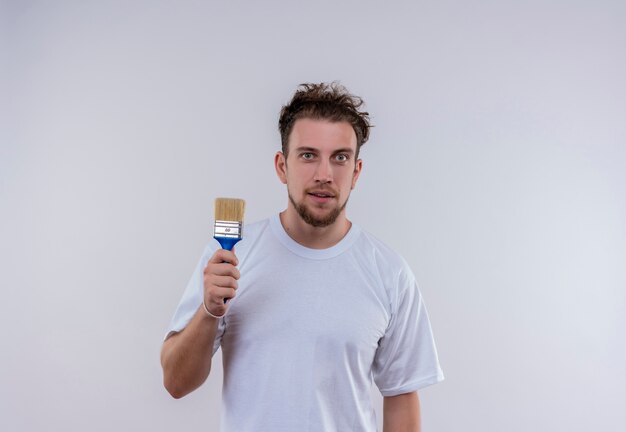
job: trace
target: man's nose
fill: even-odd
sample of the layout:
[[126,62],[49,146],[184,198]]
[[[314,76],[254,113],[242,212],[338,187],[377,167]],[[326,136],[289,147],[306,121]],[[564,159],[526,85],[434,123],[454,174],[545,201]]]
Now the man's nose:
[[332,168],[330,162],[326,160],[321,160],[317,165],[314,177],[314,181],[324,183],[331,183],[333,178],[332,173]]

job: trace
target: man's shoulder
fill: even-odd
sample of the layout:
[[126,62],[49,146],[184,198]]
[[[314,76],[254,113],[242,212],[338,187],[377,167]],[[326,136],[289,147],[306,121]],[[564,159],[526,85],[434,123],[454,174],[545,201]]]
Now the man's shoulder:
[[376,263],[379,268],[393,272],[410,270],[408,264],[402,255],[378,237],[365,229],[361,228],[361,234],[359,238],[357,247],[368,254]]

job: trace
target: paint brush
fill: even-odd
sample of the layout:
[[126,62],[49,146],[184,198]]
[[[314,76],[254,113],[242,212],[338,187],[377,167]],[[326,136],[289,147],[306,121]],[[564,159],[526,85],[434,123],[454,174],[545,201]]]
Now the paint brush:
[[[241,199],[227,198],[217,198],[215,201],[215,214],[214,237],[220,244],[223,249],[230,251],[238,241],[242,240],[243,218],[245,206],[245,201]],[[226,304],[229,299],[225,298],[224,303]]]
[[243,218],[245,206],[245,201],[241,199],[227,198],[217,198],[215,201],[215,216],[214,237],[220,244],[222,248],[230,251],[236,243],[242,239]]

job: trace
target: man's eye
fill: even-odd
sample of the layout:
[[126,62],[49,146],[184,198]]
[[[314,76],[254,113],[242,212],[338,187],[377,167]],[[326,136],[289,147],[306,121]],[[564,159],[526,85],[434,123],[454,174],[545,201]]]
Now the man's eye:
[[313,153],[307,152],[303,153],[302,153],[301,157],[306,160],[310,160],[313,159],[314,156]]
[[339,162],[344,162],[348,160],[348,156],[345,154],[340,154],[336,155],[336,160]]

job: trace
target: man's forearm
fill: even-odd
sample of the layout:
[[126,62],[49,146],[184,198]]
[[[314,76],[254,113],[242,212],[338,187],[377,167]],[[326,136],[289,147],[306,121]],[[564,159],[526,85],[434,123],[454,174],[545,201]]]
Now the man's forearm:
[[205,381],[209,374],[211,366],[211,360],[214,340],[217,332],[218,320],[207,315],[201,306],[185,329],[172,335],[165,340],[161,353],[161,363],[163,370],[164,386],[174,398],[181,398],[196,389]]
[[421,432],[420,417],[420,406],[417,392],[403,394],[384,398],[383,413],[383,432]]

